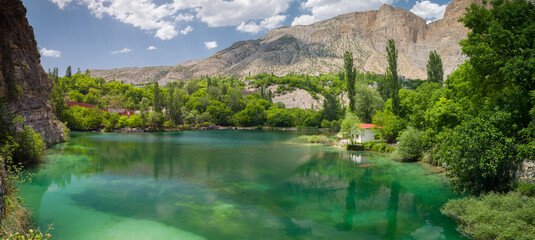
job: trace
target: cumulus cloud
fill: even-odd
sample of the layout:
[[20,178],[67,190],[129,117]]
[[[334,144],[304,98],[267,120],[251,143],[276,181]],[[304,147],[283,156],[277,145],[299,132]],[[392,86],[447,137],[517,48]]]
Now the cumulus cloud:
[[180,34],[185,35],[186,35],[192,31],[194,30],[194,28],[188,25],[187,27],[182,30],[180,30]]
[[180,13],[175,17],[175,21],[181,22],[180,21],[184,22],[188,22],[193,21],[194,17],[193,15],[187,13],[185,14]]
[[45,57],[54,57],[58,58],[61,57],[61,52],[57,50],[50,49],[44,48],[42,48],[39,50],[41,55]]
[[208,49],[212,49],[217,47],[218,46],[216,41],[212,41],[208,42],[204,42],[206,48]]
[[151,46],[148,47],[147,50],[156,50],[157,48],[156,47],[151,45]]
[[359,12],[377,9],[384,4],[392,4],[394,0],[308,0],[305,2],[301,3],[301,9],[305,11],[309,11],[310,13],[304,14],[298,17],[295,17],[292,23],[292,26],[297,25],[306,25],[310,24],[337,16],[343,14],[351,12],[359,11]]
[[50,0],[54,3],[57,4],[60,9],[64,9],[64,7],[69,3],[73,1],[71,0]]
[[419,16],[425,19],[430,19],[432,20],[441,19],[444,15],[447,5],[448,4],[442,5],[437,4],[426,0],[427,1],[417,1],[416,3],[410,11]]
[[[63,9],[68,3],[75,2],[86,7],[95,17],[100,18],[104,16],[109,16],[121,22],[132,25],[153,34],[156,38],[167,40],[176,37],[179,33],[177,24],[181,22],[188,22],[197,19],[211,27],[238,26],[245,25],[239,28],[250,32],[255,31],[268,30],[280,25],[280,20],[286,16],[280,14],[288,10],[290,3],[295,0],[175,0],[165,3],[155,0],[48,0],[57,4],[59,8]],[[184,35],[190,32],[194,28],[187,28],[179,32]]]
[[112,51],[111,54],[115,54],[126,53],[133,51],[132,50],[128,48],[123,48],[125,49],[114,51]]
[[264,30],[270,30],[281,26],[284,21],[285,21],[286,17],[285,15],[277,15],[263,20],[258,24],[254,22],[250,22],[246,24],[247,23],[243,22],[236,28],[239,31],[253,33],[257,33]]

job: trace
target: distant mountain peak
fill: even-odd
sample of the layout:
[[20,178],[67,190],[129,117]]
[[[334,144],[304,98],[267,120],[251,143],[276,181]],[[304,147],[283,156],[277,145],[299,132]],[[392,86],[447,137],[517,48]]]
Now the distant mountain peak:
[[191,61],[168,67],[148,67],[137,69],[128,68],[108,70],[91,70],[92,75],[134,83],[153,81],[166,82],[178,80],[187,80],[205,75],[212,76],[216,75],[242,77],[266,72],[278,75],[284,75],[291,72],[314,75],[341,71],[343,64],[343,52],[348,51],[353,52],[355,66],[358,70],[384,73],[387,64],[385,49],[388,39],[393,38],[399,51],[398,67],[400,75],[410,78],[426,79],[426,67],[429,51],[435,50],[442,56],[446,75],[450,73],[466,59],[462,54],[458,42],[466,37],[467,29],[457,21],[465,12],[466,7],[475,2],[481,2],[481,0],[455,0],[447,6],[443,19],[437,20],[429,24],[422,18],[409,11],[385,4],[377,10],[349,13],[309,25],[285,27],[272,30],[257,40],[239,41],[205,59]]

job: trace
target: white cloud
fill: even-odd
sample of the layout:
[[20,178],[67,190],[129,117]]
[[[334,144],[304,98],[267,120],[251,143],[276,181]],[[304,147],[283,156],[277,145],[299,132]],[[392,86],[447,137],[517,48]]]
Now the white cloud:
[[253,33],[257,33],[264,30],[269,30],[273,29],[277,27],[280,27],[286,18],[286,16],[284,15],[277,15],[272,17],[263,20],[258,24],[254,22],[250,22],[246,24],[247,23],[243,22],[236,28],[239,31]]
[[151,45],[151,46],[148,47],[147,50],[156,50],[157,48],[156,47]]
[[61,52],[57,50],[50,49],[44,48],[42,48],[39,50],[41,55],[45,57],[54,57],[58,58],[61,57]]
[[205,23],[210,27],[237,26],[244,25],[240,29],[250,32],[255,32],[272,29],[278,26],[284,21],[286,16],[283,13],[287,11],[294,0],[167,0],[167,3],[157,0],[48,0],[55,3],[62,9],[69,3],[77,3],[88,8],[88,9],[95,17],[100,18],[107,16],[122,22],[144,30],[158,38],[164,40],[175,38],[179,34],[187,35],[193,29],[191,26],[177,32],[179,22],[189,22],[195,19]]
[[174,38],[178,33],[172,25],[165,24],[165,25],[158,29],[158,30],[156,33],[155,37],[164,40],[168,40]]
[[441,19],[444,15],[447,5],[447,4],[443,5],[439,5],[426,0],[427,1],[417,1],[416,3],[410,11],[419,16],[425,19],[433,19],[431,20]]
[[230,26],[235,26],[239,25],[243,22],[246,22],[250,20],[257,20],[270,18],[284,12],[289,8],[290,4],[293,0],[235,0],[231,1],[217,0],[202,0],[203,3],[201,7],[197,9],[197,18],[206,23],[211,27]]
[[308,0],[305,2],[301,3],[301,9],[307,11],[311,12],[311,14],[304,14],[298,17],[295,17],[292,23],[292,26],[297,25],[306,25],[310,24],[337,16],[343,14],[358,11],[360,12],[365,11],[377,9],[384,4],[392,4],[394,0]]
[[127,53],[132,51],[132,50],[128,48],[123,48],[125,49],[114,51],[112,51],[111,54]]
[[64,9],[65,6],[69,3],[73,1],[74,0],[50,0],[54,3],[57,4],[60,9]]
[[192,31],[194,30],[194,28],[188,25],[185,29],[181,30],[180,29],[180,34],[185,35],[186,35]]
[[217,47],[218,46],[216,41],[212,41],[208,42],[204,42],[206,48],[208,49],[212,49]]
[[193,15],[189,14],[186,13],[186,14],[179,13],[175,18],[175,21],[181,22],[179,21],[188,22],[193,21],[194,17]]

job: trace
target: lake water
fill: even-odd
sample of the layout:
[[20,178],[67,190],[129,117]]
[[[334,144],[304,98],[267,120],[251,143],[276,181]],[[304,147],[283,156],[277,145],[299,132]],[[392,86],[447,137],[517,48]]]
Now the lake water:
[[27,204],[34,212],[34,218],[41,229],[47,229],[49,224],[53,224],[53,239],[93,240],[98,239],[340,239],[460,239],[460,234],[455,230],[456,224],[438,210],[447,200],[454,197],[446,177],[425,165],[417,163],[400,163],[389,159],[389,155],[372,153],[348,152],[316,145],[291,144],[289,140],[300,135],[295,133],[255,131],[219,130],[176,133],[105,134],[99,133],[74,133],[69,142],[56,145],[47,151],[46,162],[37,169],[31,183],[23,185],[21,192]]

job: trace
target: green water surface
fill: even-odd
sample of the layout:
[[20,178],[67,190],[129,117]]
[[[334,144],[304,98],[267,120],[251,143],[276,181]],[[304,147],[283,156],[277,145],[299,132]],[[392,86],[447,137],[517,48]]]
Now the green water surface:
[[317,145],[292,144],[288,141],[300,134],[278,132],[223,130],[174,133],[105,134],[99,133],[75,133],[69,142],[56,145],[47,151],[45,163],[35,170],[33,181],[22,186],[22,194],[29,207],[33,210],[36,223],[43,230],[53,223],[53,239],[251,239],[459,239],[460,235],[455,229],[455,223],[440,213],[439,209],[449,198],[455,198],[445,176],[422,164],[416,163],[400,163],[389,159],[389,155],[341,151]]

